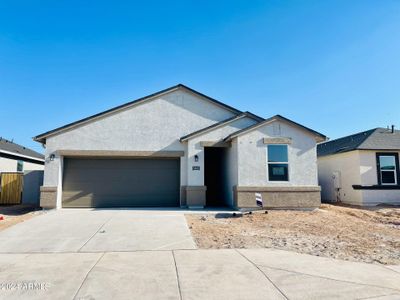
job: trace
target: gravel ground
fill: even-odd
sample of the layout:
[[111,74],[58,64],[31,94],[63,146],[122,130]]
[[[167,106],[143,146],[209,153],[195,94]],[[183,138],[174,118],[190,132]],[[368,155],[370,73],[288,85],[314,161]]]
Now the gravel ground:
[[386,264],[400,264],[400,207],[382,207],[367,209],[362,209],[353,207],[323,204],[318,210],[310,211],[272,210],[266,214],[259,212],[248,215],[233,217],[227,214],[213,215],[202,215],[190,214],[186,215],[189,226],[199,248],[274,248],[293,251],[315,255],[362,262]]

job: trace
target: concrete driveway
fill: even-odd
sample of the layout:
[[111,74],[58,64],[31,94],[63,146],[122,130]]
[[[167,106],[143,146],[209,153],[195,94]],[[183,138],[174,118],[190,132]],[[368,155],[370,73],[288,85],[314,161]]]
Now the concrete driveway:
[[122,251],[153,250],[184,249],[195,249],[196,247],[189,230],[183,212],[171,210],[105,210],[71,209],[69,210],[50,211],[0,232],[0,253],[65,252],[99,252]]
[[50,212],[19,224],[0,233],[0,267],[0,299],[201,299],[396,299],[400,299],[400,266],[386,266],[344,261],[272,249],[236,249],[196,250],[182,212],[165,211],[83,210],[66,210]]

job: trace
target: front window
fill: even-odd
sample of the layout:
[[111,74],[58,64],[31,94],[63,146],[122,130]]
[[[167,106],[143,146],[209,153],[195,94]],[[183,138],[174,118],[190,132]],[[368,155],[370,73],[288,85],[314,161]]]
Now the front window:
[[22,160],[18,160],[17,163],[17,172],[22,172],[23,170],[23,161]]
[[398,181],[397,175],[398,169],[398,156],[395,154],[389,154],[379,153],[381,154],[377,154],[378,174],[378,180],[380,184],[385,185],[396,185]]
[[289,167],[288,160],[288,145],[267,145],[268,175],[268,181],[289,181],[288,168]]

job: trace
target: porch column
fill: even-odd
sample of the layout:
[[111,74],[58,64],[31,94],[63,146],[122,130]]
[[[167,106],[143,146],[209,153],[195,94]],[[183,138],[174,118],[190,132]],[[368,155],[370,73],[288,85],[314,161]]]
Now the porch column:
[[186,203],[189,208],[203,208],[206,204],[206,188],[204,185],[204,147],[198,142],[188,141],[188,145],[187,176],[187,184],[185,187]]

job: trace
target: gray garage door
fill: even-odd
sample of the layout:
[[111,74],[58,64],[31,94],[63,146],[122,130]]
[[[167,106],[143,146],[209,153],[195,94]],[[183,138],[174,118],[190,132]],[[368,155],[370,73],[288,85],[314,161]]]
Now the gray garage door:
[[163,206],[179,206],[179,188],[180,186],[179,159],[93,159],[65,158],[64,163],[63,186],[63,207],[130,207]]

